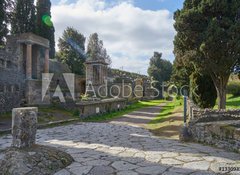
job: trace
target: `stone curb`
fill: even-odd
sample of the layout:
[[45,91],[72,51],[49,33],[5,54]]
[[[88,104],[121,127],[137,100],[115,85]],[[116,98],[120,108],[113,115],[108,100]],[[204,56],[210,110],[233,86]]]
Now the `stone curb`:
[[[52,126],[57,125],[68,123],[78,121],[80,121],[80,119],[71,119],[67,120],[61,120],[59,121],[51,122],[44,124],[39,124],[37,128],[40,129],[42,129],[47,128]],[[11,134],[12,129],[7,129],[3,130],[0,130],[0,135],[7,134]]]

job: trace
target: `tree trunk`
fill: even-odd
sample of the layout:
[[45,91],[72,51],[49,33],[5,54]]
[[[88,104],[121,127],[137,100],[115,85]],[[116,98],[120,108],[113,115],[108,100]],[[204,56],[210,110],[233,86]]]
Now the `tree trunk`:
[[221,86],[217,88],[218,102],[218,109],[226,109],[226,86],[224,87]]
[[227,89],[226,91],[228,80],[230,75],[221,77],[212,76],[212,79],[216,88],[217,92],[218,100],[218,109],[226,109],[226,95]]

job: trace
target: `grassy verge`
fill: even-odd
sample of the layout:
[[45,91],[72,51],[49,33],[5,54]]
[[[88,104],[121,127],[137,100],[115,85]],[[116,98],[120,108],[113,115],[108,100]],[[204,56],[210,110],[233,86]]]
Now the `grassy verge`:
[[[240,109],[240,96],[238,97],[236,97],[231,94],[227,94],[227,98],[226,107],[228,109]],[[216,104],[214,108],[214,109],[218,109],[217,102],[216,103]]]
[[155,106],[160,104],[165,101],[163,100],[153,100],[149,101],[140,101],[132,104],[126,107],[124,110],[118,111],[113,112],[101,115],[99,115],[84,119],[83,121],[90,122],[99,122],[113,119],[118,117],[122,115],[124,115],[135,110],[146,107]]
[[227,109],[240,109],[240,97],[235,97],[232,95],[227,95],[227,101],[226,106],[227,104]]
[[183,102],[181,101],[183,100],[178,100],[174,99],[176,100],[169,102],[164,106],[163,106],[161,111],[159,115],[149,123],[149,125],[153,124],[157,124],[161,122],[170,115],[174,113],[174,111],[182,107]]
[[171,102],[169,102],[164,106],[163,107],[159,115],[154,119],[151,122],[150,121],[146,127],[155,135],[165,138],[166,138],[178,139],[179,131],[180,127],[181,128],[183,121],[182,117],[183,113],[183,100],[175,100]]
[[[39,111],[38,122],[40,124],[45,124],[51,122],[58,121],[62,120],[75,119],[78,117],[74,116],[74,112],[70,111],[60,108],[52,106],[48,107],[39,107],[38,110]],[[10,111],[9,113],[1,114],[0,117],[0,122],[7,123],[9,124],[7,125],[11,125],[12,115]]]

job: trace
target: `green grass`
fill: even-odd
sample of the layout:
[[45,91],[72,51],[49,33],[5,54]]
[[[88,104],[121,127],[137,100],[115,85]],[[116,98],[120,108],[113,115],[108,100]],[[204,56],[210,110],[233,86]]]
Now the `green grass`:
[[83,121],[88,122],[99,122],[113,119],[126,114],[135,110],[138,109],[146,107],[155,106],[160,104],[164,102],[164,100],[153,100],[149,101],[140,101],[132,104],[128,106],[124,109],[120,111],[117,111],[105,114],[99,115],[84,119]]
[[227,109],[240,109],[240,95],[239,97],[235,97],[232,95],[227,95],[227,104],[226,102]]
[[[240,96],[238,97],[236,97],[231,94],[227,94],[227,96],[226,109],[240,109]],[[216,104],[214,108],[214,109],[218,109],[218,106],[216,101]]]
[[182,99],[178,100],[176,99],[170,102],[166,102],[168,103],[166,105],[162,107],[160,114],[149,123],[149,125],[153,124],[157,124],[160,123],[166,118],[172,114],[173,114],[174,111],[182,107],[183,105],[183,101]]

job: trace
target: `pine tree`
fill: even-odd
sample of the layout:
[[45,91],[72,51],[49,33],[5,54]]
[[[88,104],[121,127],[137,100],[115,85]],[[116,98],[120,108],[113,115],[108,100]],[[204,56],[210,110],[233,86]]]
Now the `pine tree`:
[[5,0],[0,0],[0,29],[1,27],[0,34],[0,45],[4,45],[4,37],[6,36],[7,32],[6,17],[6,11],[5,4]]
[[14,34],[24,33],[31,32],[35,33],[36,25],[36,16],[35,11],[34,0],[17,0],[15,4],[12,16],[11,29],[11,33]]
[[153,78],[154,81],[158,81],[157,82],[155,85],[156,88],[161,91],[162,86],[163,82],[166,82],[170,80],[172,72],[172,65],[170,61],[163,59],[162,58],[162,53],[156,52],[154,52],[154,54],[150,60],[149,69],[148,67],[148,72],[149,76]]
[[108,56],[107,51],[104,47],[103,42],[101,39],[100,41],[97,33],[93,33],[95,34],[90,35],[88,44],[87,49],[87,54],[88,60],[102,60],[108,63],[109,64],[111,64],[111,59],[109,55]]
[[53,24],[51,20],[51,4],[50,0],[38,0],[37,3],[36,7],[37,11],[37,21],[36,32],[38,35],[43,37],[49,40],[50,42],[50,58],[54,58],[55,56],[55,39],[54,35],[55,31]]
[[59,51],[57,54],[57,59],[62,62],[67,64],[73,73],[80,75],[84,75],[85,73],[84,62],[86,61],[85,56],[85,42],[86,38],[80,33],[75,29],[71,27],[67,27],[67,29],[65,29],[61,38],[59,38],[58,47],[59,47]]

